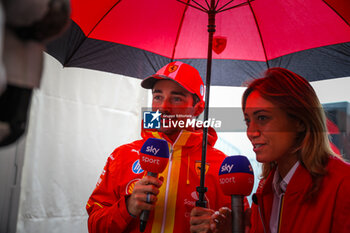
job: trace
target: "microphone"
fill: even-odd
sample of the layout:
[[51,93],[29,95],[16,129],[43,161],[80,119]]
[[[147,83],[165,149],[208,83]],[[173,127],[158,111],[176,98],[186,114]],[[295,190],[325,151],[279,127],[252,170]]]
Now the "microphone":
[[[146,171],[148,176],[157,177],[159,173],[163,172],[167,165],[169,158],[169,149],[167,141],[162,139],[152,138],[148,138],[143,145],[140,151],[140,164],[142,169]],[[143,210],[140,216],[140,232],[144,232],[146,227],[150,212],[147,210]],[[147,197],[147,202],[150,203],[150,195],[148,192]]]
[[220,186],[225,195],[231,195],[232,223],[232,232],[237,233],[244,233],[244,196],[249,196],[253,188],[254,182],[254,175],[252,167],[247,157],[240,155],[236,155],[234,156],[230,156],[225,158],[221,165],[219,173],[219,180]]

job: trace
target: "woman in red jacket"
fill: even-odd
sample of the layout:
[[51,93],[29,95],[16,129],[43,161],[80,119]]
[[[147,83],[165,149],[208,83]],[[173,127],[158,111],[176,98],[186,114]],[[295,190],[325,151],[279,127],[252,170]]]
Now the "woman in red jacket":
[[[350,232],[350,165],[344,162],[331,151],[327,131],[325,114],[313,88],[304,78],[288,70],[281,68],[272,68],[267,70],[263,78],[257,79],[250,83],[243,95],[242,102],[242,108],[247,126],[247,135],[253,146],[257,161],[262,162],[262,169],[261,180],[257,191],[253,198],[250,221],[246,229],[247,232],[262,233],[266,232],[277,233],[290,233],[294,232],[303,233],[315,232],[320,233],[341,233]],[[223,209],[217,214],[211,215],[212,212],[199,208],[194,208],[192,212],[191,225],[191,232],[231,232],[230,210]]]

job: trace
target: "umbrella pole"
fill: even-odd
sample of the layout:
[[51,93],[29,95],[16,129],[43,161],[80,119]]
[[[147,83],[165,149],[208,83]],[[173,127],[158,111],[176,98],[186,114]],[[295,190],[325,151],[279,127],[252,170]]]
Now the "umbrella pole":
[[[212,60],[212,52],[213,36],[215,32],[215,17],[216,13],[215,8],[215,0],[211,0],[211,4],[210,8],[208,12],[208,47],[207,64],[206,81],[205,98],[204,121],[205,123],[208,119],[209,111],[209,100],[211,76]],[[202,155],[201,161],[200,178],[200,186],[197,187],[198,197],[200,198],[196,202],[196,206],[203,207],[207,208],[207,202],[204,197],[208,187],[205,187],[205,182],[206,160],[207,143],[208,133],[208,127],[203,127]]]

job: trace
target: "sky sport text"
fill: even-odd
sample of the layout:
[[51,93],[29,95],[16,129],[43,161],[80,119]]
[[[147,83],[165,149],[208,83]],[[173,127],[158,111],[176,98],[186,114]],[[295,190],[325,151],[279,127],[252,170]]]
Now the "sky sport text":
[[160,149],[158,147],[158,150],[155,146],[154,148],[152,144],[151,146],[147,146],[146,148],[146,152],[151,153],[154,155],[158,155],[157,154]]
[[144,156],[142,157],[142,161],[146,163],[155,164],[159,165],[160,163],[160,161],[161,160],[152,158]]

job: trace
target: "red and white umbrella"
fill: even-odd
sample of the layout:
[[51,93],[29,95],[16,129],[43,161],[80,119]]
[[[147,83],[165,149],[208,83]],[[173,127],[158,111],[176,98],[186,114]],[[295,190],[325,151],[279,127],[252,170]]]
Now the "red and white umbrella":
[[[59,60],[64,66],[94,69],[140,78],[153,74],[170,61],[180,60],[197,68],[203,77],[206,77],[206,104],[204,120],[208,119],[209,89],[210,85],[238,85],[269,67],[283,67],[302,75],[310,81],[350,76],[350,5],[344,0],[225,0],[140,0],[71,0],[72,10],[71,18],[73,22],[71,27],[64,36],[48,45],[48,52]],[[199,195],[200,203],[204,200],[204,169],[202,169]],[[204,127],[202,167],[205,163],[206,137],[207,133]]]
[[[217,10],[224,6],[231,9],[216,14],[216,31],[214,35],[214,48],[211,84],[240,86],[242,82],[269,67],[280,66],[291,70],[305,77],[310,81],[348,76],[350,72],[350,4],[343,0],[286,0],[282,1],[272,0],[234,0],[218,0]],[[185,5],[175,0],[71,0],[73,24],[63,37],[48,46],[48,52],[59,60],[64,66],[86,68],[111,72],[139,78],[143,78],[154,73],[160,68],[172,60],[181,60],[194,66],[200,71],[202,78],[206,76],[207,51],[208,47],[208,15],[200,10]],[[206,0],[185,1],[200,8],[195,2],[208,8]]]

